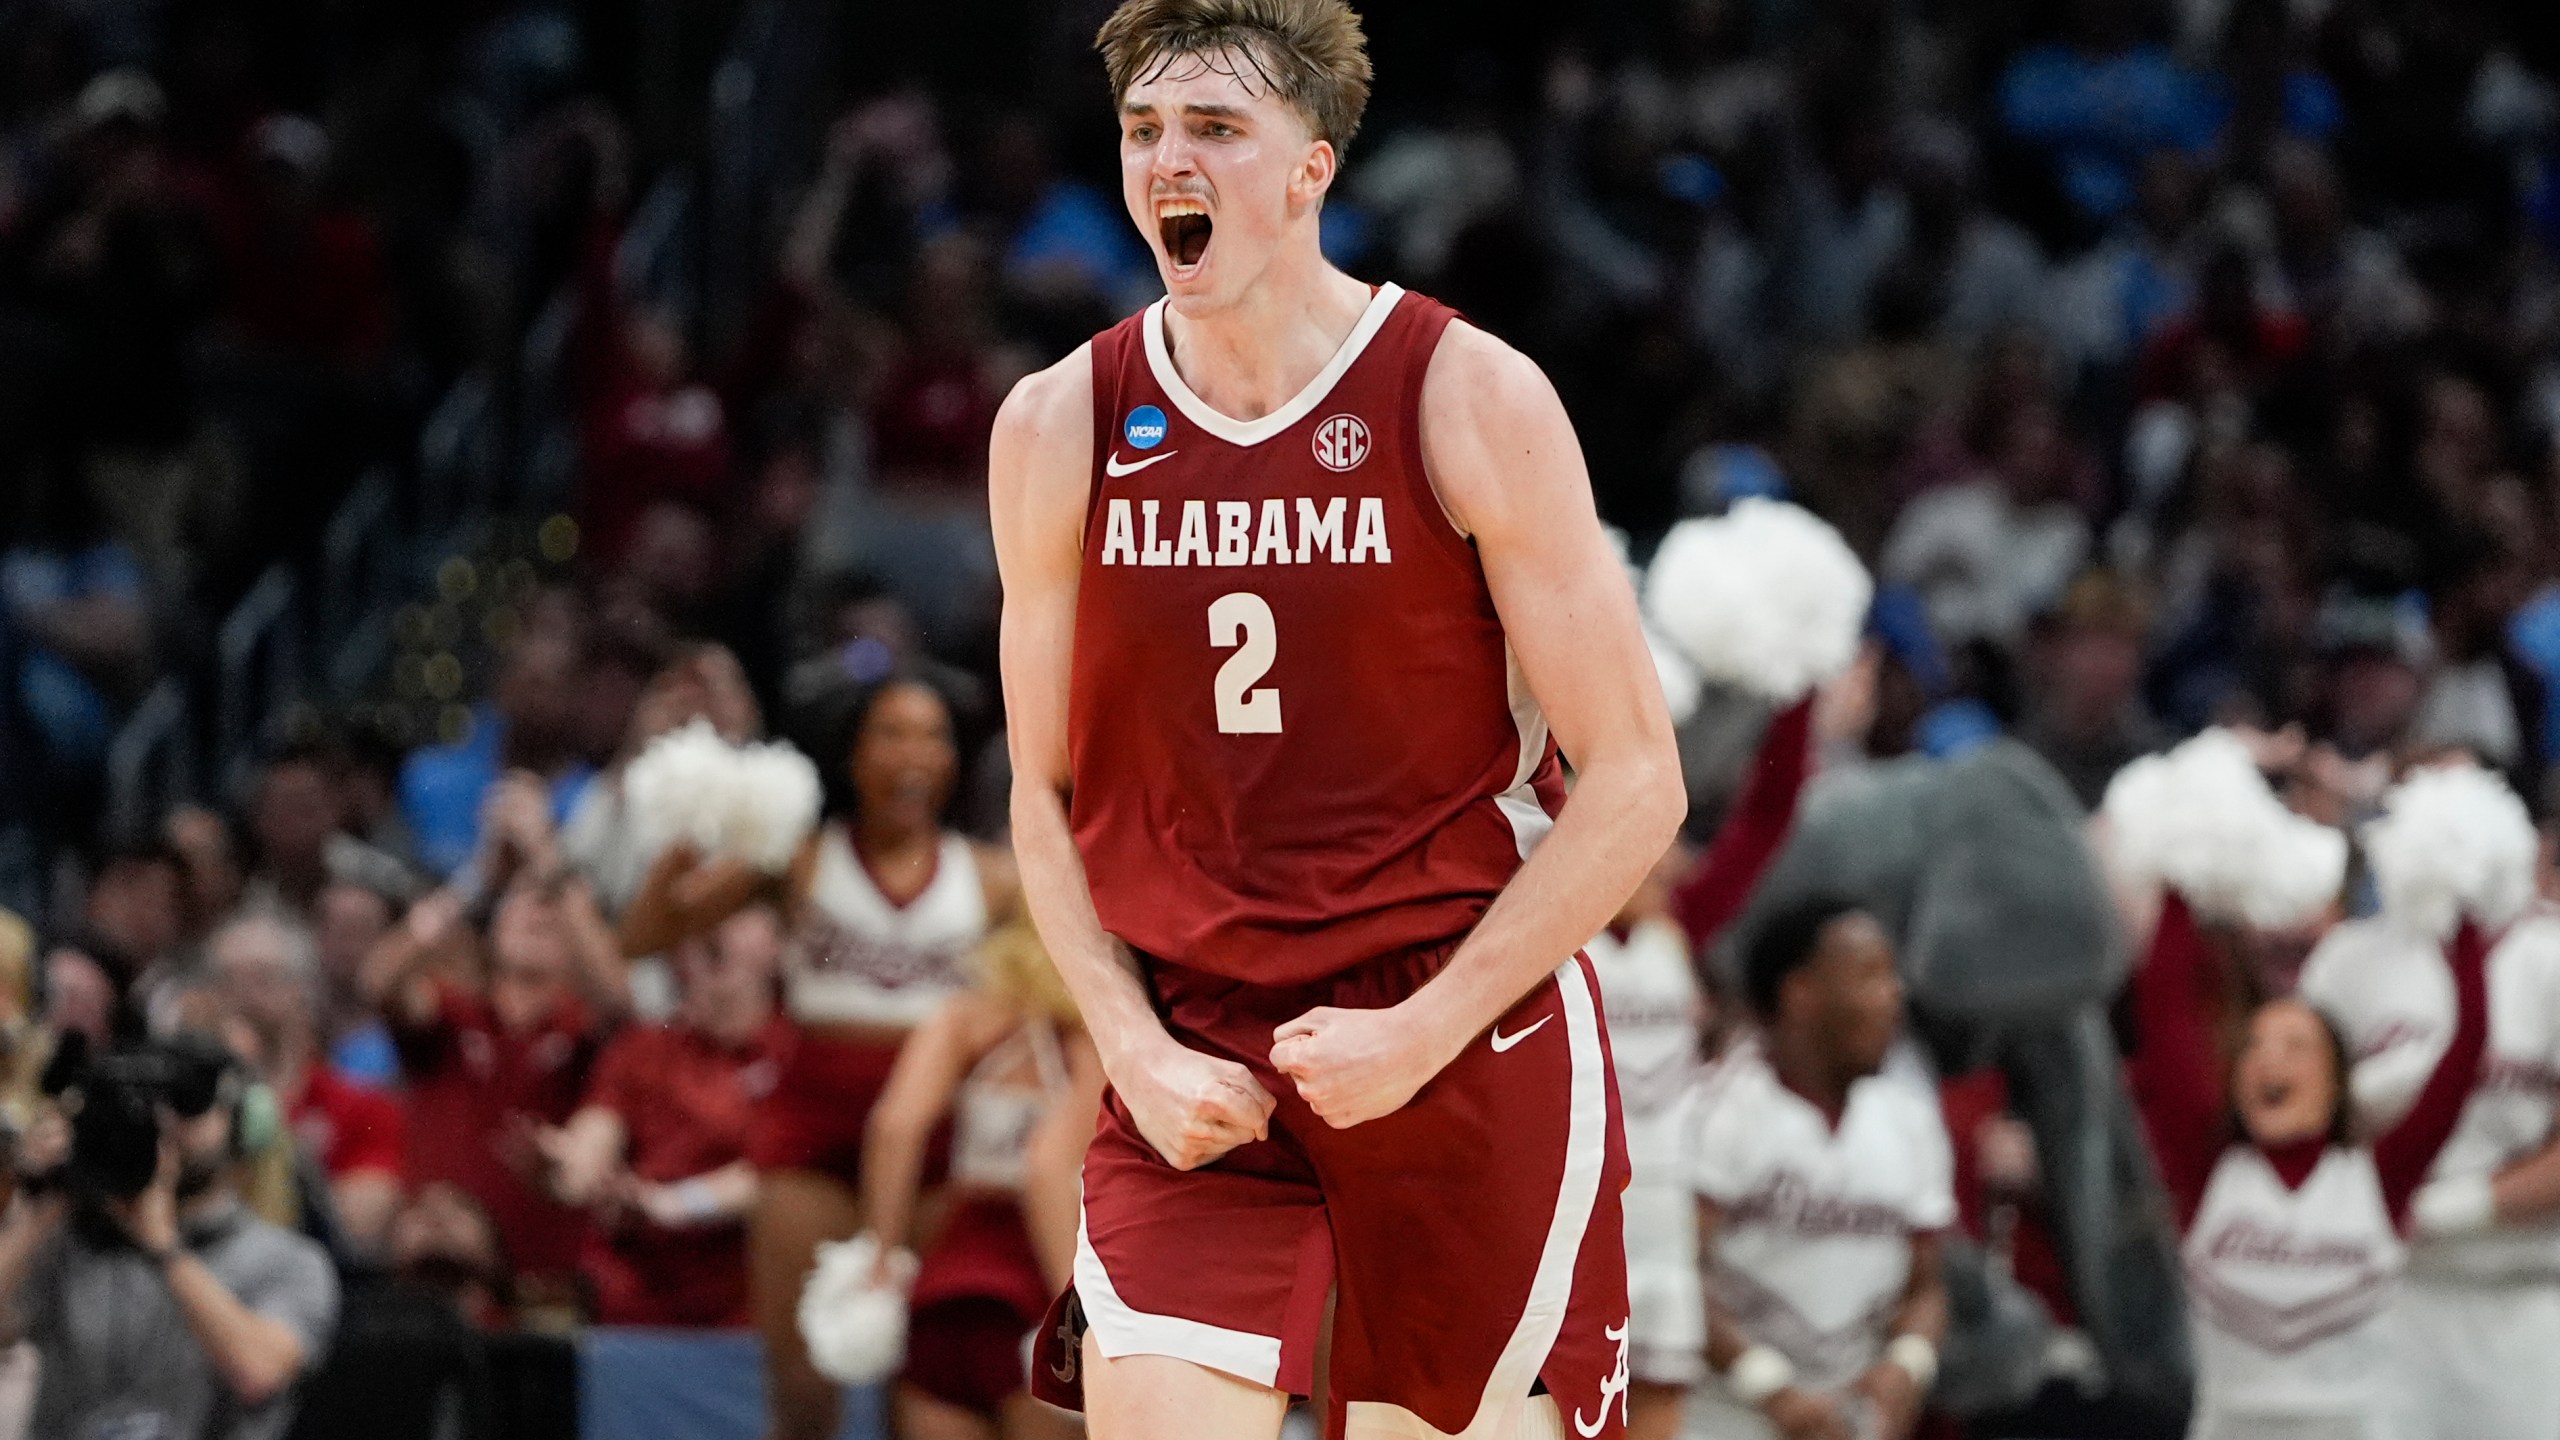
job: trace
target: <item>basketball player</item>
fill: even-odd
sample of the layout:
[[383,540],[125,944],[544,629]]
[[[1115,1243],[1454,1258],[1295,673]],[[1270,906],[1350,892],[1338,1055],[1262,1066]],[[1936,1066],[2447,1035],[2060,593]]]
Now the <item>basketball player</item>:
[[[2560,913],[2540,909],[2517,921],[2491,948],[2488,959],[2489,1053],[2451,1139],[2412,1206],[2413,1231],[2408,1277],[2394,1302],[2399,1340],[2394,1348],[2403,1440],[2560,1440],[2560,1258],[2560,943]],[[2301,974],[2301,993],[2337,1020],[2356,1062],[2351,1086],[2363,1125],[2387,1124],[2406,1112],[2452,1036],[2455,989],[2430,940],[2378,917],[2345,924],[2324,938]]]
[[1902,1440],[1911,1434],[1935,1374],[1948,1317],[1938,1238],[1955,1220],[1950,1146],[1933,1094],[1905,1079],[1880,1074],[1902,1023],[1902,993],[1891,943],[1877,920],[1844,899],[1816,895],[1772,915],[1749,946],[1743,978],[1762,1031],[1717,1067],[1701,1096],[1689,1162],[1710,1286],[1707,1355],[1719,1383],[1701,1391],[1698,1433],[1720,1440]]
[[[1087,1022],[1113,1089],[1089,1157],[1075,1284],[1035,1365],[1045,1394],[1082,1400],[1099,1440],[1274,1436],[1289,1395],[1311,1390],[1314,1335],[1334,1292],[1329,1397],[1337,1434],[1619,1435],[1628,1387],[1627,1298],[1618,1197],[1627,1173],[1590,969],[1577,957],[1670,843],[1683,803],[1670,725],[1624,573],[1597,520],[1577,443],[1553,390],[1529,361],[1426,298],[1344,276],[1319,251],[1319,214],[1365,101],[1370,74],[1357,17],[1339,0],[1128,0],[1099,35],[1119,119],[1125,203],[1156,256],[1168,297],[1016,387],[993,433],[990,499],[1006,599],[1001,647],[1015,777],[1013,820],[1030,908]],[[1579,772],[1565,803],[1559,749]]]

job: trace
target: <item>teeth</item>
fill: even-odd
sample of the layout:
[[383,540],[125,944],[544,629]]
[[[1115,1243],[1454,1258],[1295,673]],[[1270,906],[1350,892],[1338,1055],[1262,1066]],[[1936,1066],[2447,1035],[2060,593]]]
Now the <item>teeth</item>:
[[1204,203],[1186,198],[1169,198],[1158,202],[1159,217],[1169,217],[1189,215],[1207,215]]

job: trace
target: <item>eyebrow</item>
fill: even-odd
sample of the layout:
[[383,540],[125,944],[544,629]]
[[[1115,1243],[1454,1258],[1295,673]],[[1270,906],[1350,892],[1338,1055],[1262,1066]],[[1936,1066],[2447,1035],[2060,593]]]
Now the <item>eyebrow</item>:
[[[1235,119],[1244,117],[1247,112],[1243,107],[1216,103],[1187,103],[1178,108],[1187,116]],[[1153,116],[1157,108],[1144,102],[1127,102],[1122,109],[1123,115],[1132,117]]]

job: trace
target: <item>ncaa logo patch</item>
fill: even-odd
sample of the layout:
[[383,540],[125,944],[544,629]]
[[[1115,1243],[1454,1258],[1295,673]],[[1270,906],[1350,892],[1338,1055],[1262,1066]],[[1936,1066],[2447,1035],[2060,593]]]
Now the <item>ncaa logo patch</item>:
[[1160,408],[1150,405],[1143,405],[1131,410],[1124,424],[1124,435],[1127,442],[1133,449],[1144,450],[1151,449],[1163,442],[1167,434],[1167,417]]
[[1332,471],[1345,472],[1359,465],[1367,456],[1371,447],[1371,435],[1364,421],[1346,413],[1328,417],[1315,428],[1312,444],[1314,457],[1319,464]]

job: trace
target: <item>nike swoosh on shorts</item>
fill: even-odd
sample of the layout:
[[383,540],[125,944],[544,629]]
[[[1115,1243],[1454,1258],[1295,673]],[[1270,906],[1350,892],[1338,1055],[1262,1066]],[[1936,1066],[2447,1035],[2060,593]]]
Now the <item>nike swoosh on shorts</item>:
[[1491,1032],[1491,1045],[1496,1053],[1506,1052],[1543,1027],[1554,1016],[1550,1015],[1541,1018],[1529,1026],[1509,1036],[1502,1035],[1497,1025]]

